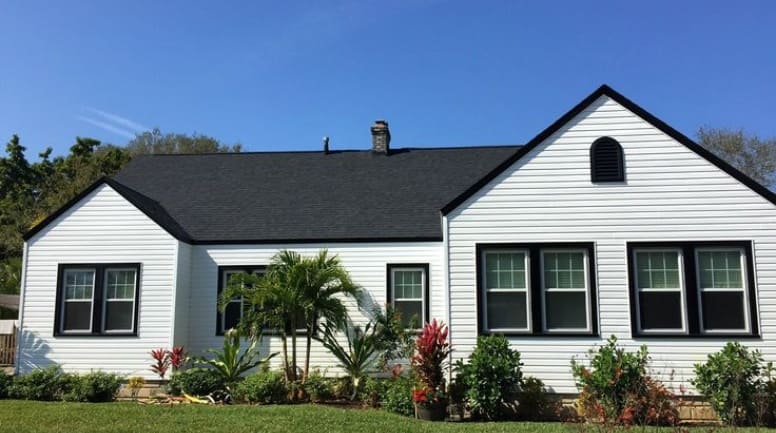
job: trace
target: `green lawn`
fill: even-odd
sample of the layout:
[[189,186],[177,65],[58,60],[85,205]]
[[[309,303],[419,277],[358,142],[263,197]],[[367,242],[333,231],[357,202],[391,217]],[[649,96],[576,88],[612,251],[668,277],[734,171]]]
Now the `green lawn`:
[[[26,433],[73,432],[83,433],[96,432],[132,432],[153,433],[194,432],[198,433],[217,432],[233,433],[252,432],[306,433],[349,432],[367,433],[380,432],[432,432],[436,433],[453,432],[500,432],[573,433],[582,431],[573,426],[556,423],[436,423],[418,421],[376,410],[345,409],[311,405],[281,406],[227,406],[221,407],[190,405],[182,405],[173,407],[143,406],[133,403],[84,404],[57,402],[53,403],[0,400],[0,432]],[[697,433],[706,433],[709,429],[697,429]]]

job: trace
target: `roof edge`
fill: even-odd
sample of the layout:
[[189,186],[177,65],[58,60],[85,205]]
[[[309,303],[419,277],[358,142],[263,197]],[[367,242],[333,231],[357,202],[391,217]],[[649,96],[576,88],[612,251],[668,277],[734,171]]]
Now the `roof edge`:
[[776,194],[731,165],[710,151],[706,149],[609,86],[604,84],[589,95],[537,135],[511,156],[442,208],[440,213],[447,215],[495,178],[561,128],[601,96],[607,96],[643,119],[662,132],[688,148],[760,195],[776,206]]
[[239,245],[254,244],[259,245],[282,244],[303,244],[326,243],[386,243],[390,242],[394,243],[405,242],[443,242],[442,236],[416,236],[414,237],[377,237],[371,238],[367,237],[351,238],[299,238],[277,239],[248,239],[226,240],[194,240],[190,243],[194,245]]
[[[136,194],[145,197],[140,193],[106,176],[102,176],[71,199],[57,209],[40,222],[23,234],[23,240],[26,242],[83,199],[99,187],[104,184],[109,186],[126,200],[175,238],[184,242],[191,243],[192,241],[189,235],[176,223],[160,220],[162,219],[131,195]],[[167,215],[170,221],[175,220]]]

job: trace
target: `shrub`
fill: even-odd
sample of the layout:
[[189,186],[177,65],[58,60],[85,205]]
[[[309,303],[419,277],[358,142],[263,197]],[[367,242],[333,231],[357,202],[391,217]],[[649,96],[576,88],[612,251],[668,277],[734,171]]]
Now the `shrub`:
[[646,346],[641,346],[636,352],[629,352],[618,346],[616,337],[611,336],[604,345],[588,350],[589,367],[584,365],[575,359],[571,361],[572,372],[580,393],[577,403],[577,410],[580,416],[607,424],[640,425],[652,424],[675,425],[678,421],[677,403],[673,394],[660,382],[646,374],[649,357]]
[[427,323],[423,328],[421,334],[417,337],[415,346],[416,350],[410,361],[412,369],[417,376],[421,386],[413,395],[413,400],[419,404],[426,404],[437,403],[445,399],[445,382],[444,367],[447,362],[447,358],[451,350],[450,344],[447,340],[448,328],[443,322],[437,322],[435,318],[431,323]]
[[224,384],[220,376],[215,370],[204,368],[193,368],[175,373],[168,384],[168,393],[175,395],[179,395],[182,393],[198,396],[208,395],[212,393],[224,389]]
[[361,401],[365,404],[371,407],[379,407],[384,398],[387,386],[386,381],[387,380],[370,377],[365,380],[361,396]]
[[242,375],[252,369],[258,367],[266,367],[271,359],[278,354],[277,352],[270,354],[266,357],[261,357],[257,346],[258,340],[252,340],[248,348],[241,350],[241,338],[240,333],[233,329],[227,332],[224,338],[222,350],[209,349],[207,352],[213,355],[212,359],[198,358],[195,359],[195,364],[199,364],[208,366],[212,368],[220,378],[220,381],[230,393],[234,391],[234,387],[242,380]]
[[310,397],[311,401],[316,402],[326,401],[334,397],[335,393],[334,384],[332,379],[324,377],[319,371],[313,371],[307,378],[304,384],[304,390]]
[[761,376],[762,370],[762,357],[759,351],[755,350],[751,351],[737,342],[730,342],[719,352],[708,355],[706,363],[694,365],[696,377],[690,381],[695,387],[710,403],[722,420],[729,425],[738,425],[742,423],[754,421],[755,413],[755,398],[763,383]]
[[46,368],[34,370],[27,374],[15,377],[9,389],[8,393],[11,398],[29,400],[51,401],[60,399],[67,389],[72,376],[64,374],[58,366],[51,366]]
[[456,364],[457,378],[465,389],[464,394],[465,403],[469,408],[474,417],[492,420],[504,419],[508,414],[507,405],[514,402],[519,392],[519,386],[522,379],[520,356],[519,352],[510,348],[509,343],[504,336],[480,336],[476,347],[466,363],[460,360]]
[[0,372],[0,399],[8,398],[9,389],[13,382],[13,376]]
[[288,394],[288,387],[283,374],[279,372],[265,371],[253,375],[248,377],[237,385],[235,394],[238,399],[251,403],[270,404],[278,404],[286,401]]
[[146,382],[144,378],[139,376],[135,376],[129,378],[127,382],[127,387],[130,393],[131,399],[137,399],[139,393],[141,389],[145,386]]
[[405,376],[397,376],[385,382],[386,387],[381,405],[387,411],[407,416],[414,416],[414,404],[412,400],[413,389],[417,381]]
[[533,377],[526,377],[521,384],[521,389],[517,399],[518,404],[517,411],[518,418],[522,420],[533,421],[542,421],[547,419],[551,406],[546,390],[543,383],[540,379]]
[[120,389],[123,378],[119,375],[98,371],[79,376],[74,375],[69,378],[68,389],[63,397],[66,401],[87,402],[109,402],[115,399]]

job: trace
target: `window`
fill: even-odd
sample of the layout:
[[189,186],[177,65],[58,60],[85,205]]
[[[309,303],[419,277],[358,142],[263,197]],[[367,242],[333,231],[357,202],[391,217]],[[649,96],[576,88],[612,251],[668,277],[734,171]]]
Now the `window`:
[[628,243],[629,269],[632,292],[631,301],[632,328],[634,335],[706,336],[744,337],[757,335],[755,295],[751,242],[734,241],[704,242]]
[[586,262],[587,258],[585,250],[542,250],[542,261],[543,277],[542,281],[543,303],[543,330],[548,331],[589,331],[589,324],[588,283]]
[[58,274],[57,307],[55,314],[54,335],[136,335],[137,309],[139,290],[139,282],[140,264],[77,264],[75,265],[60,265]]
[[682,254],[681,250],[673,249],[662,250],[658,249],[646,249],[633,251],[636,267],[635,276],[637,295],[636,299],[639,328],[642,333],[654,333],[663,332],[682,333],[686,332],[685,305],[684,290],[682,286],[681,269]]
[[746,255],[742,249],[730,249],[719,248],[715,249],[696,249],[696,266],[698,274],[698,283],[701,323],[701,330],[706,333],[749,331],[745,266]]
[[[226,306],[223,313],[217,310],[216,334],[223,335],[226,331],[235,327],[241,321],[245,305],[242,297],[234,297]],[[262,266],[223,266],[219,268],[219,277],[217,295],[220,298],[221,293],[231,284],[240,281],[245,275],[252,274],[263,275],[266,269]]]
[[388,284],[387,299],[394,309],[401,314],[401,319],[405,327],[409,328],[414,324],[422,327],[429,320],[428,289],[428,277],[429,269],[428,264],[388,264]]
[[620,182],[624,181],[624,170],[623,151],[621,146],[617,141],[610,137],[602,137],[593,142],[590,150],[591,168],[591,178],[593,183],[608,182]]
[[594,316],[595,285],[592,277],[593,261],[593,245],[588,243],[562,244],[478,245],[479,302],[478,309],[480,328],[483,332],[528,335],[586,334],[593,335],[597,332]]

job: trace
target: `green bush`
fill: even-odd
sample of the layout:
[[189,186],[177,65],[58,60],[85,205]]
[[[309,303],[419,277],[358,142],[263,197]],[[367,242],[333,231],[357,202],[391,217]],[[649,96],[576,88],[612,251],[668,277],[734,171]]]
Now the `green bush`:
[[361,393],[360,398],[363,403],[371,407],[379,407],[385,396],[386,389],[388,385],[386,380],[370,377],[365,380]]
[[123,376],[99,371],[95,371],[84,375],[72,375],[65,379],[68,383],[62,388],[67,388],[63,397],[66,401],[85,402],[109,402],[115,400],[121,387]]
[[0,372],[0,399],[8,398],[9,394],[9,389],[13,382],[13,376]]
[[730,342],[719,352],[708,355],[707,361],[702,364],[695,364],[696,377],[690,381],[700,393],[707,399],[724,422],[731,425],[755,422],[755,397],[763,385],[762,374],[762,357],[759,351],[755,350],[751,351],[737,342]]
[[646,346],[642,346],[635,352],[627,352],[624,348],[617,346],[617,338],[611,335],[604,345],[592,348],[588,352],[589,367],[575,359],[571,359],[571,371],[580,392],[578,411],[583,417],[600,419],[603,423],[620,424],[631,424],[644,418],[634,412],[636,405],[644,410],[648,410],[648,404],[643,406],[640,402],[646,399],[650,392],[648,384],[651,383],[659,387],[663,385],[647,376],[647,364],[650,358]]
[[167,392],[172,395],[180,395],[184,393],[191,395],[200,396],[207,395],[223,389],[224,385],[219,374],[215,370],[204,368],[193,368],[177,372],[173,375],[167,385]]
[[414,404],[412,399],[413,391],[415,384],[415,380],[405,376],[397,376],[385,382],[385,389],[381,405],[387,411],[406,416],[414,416]]
[[325,377],[318,371],[314,371],[308,377],[304,385],[304,389],[305,391],[313,402],[319,402],[329,400],[335,396],[334,382],[332,379]]
[[283,374],[279,372],[263,371],[248,377],[239,383],[236,388],[235,395],[238,400],[246,401],[250,403],[269,404],[275,404],[284,403],[288,396],[288,387]]
[[15,377],[8,390],[9,397],[16,399],[47,401],[52,401],[60,399],[68,390],[72,376],[62,372],[58,366],[51,366],[46,368],[34,370],[27,374]]
[[477,342],[477,346],[470,356],[467,364],[460,360],[456,364],[457,380],[464,388],[464,400],[474,417],[490,420],[504,419],[510,414],[509,405],[515,402],[519,392],[522,378],[520,355],[518,351],[511,349],[508,340],[503,336],[481,336]]
[[518,404],[517,411],[517,415],[519,419],[529,421],[542,421],[547,419],[550,414],[551,405],[544,384],[540,379],[533,377],[525,377],[521,385],[521,389],[517,399]]

